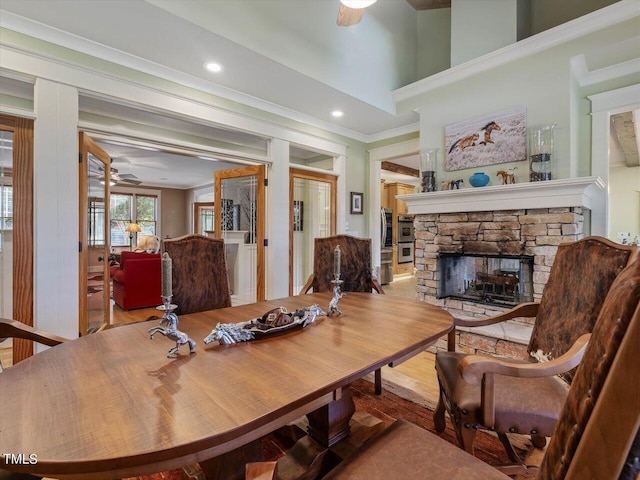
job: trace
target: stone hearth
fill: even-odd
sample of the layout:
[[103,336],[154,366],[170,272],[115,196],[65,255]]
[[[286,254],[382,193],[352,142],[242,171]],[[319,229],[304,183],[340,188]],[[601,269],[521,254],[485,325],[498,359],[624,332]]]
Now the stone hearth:
[[[437,299],[438,280],[438,262],[440,253],[454,253],[496,255],[533,255],[533,290],[534,302],[541,298],[559,244],[577,240],[585,236],[585,221],[588,222],[592,198],[602,186],[598,178],[589,178],[480,188],[443,192],[435,192],[401,196],[407,203],[410,213],[415,214],[417,296],[419,300],[442,306],[457,317],[480,318],[504,312],[506,308],[453,298]],[[488,353],[520,358],[524,357],[533,326],[533,319],[520,318],[492,326],[471,329],[459,328],[457,336],[457,349],[469,353]],[[440,340],[433,349],[446,349],[446,338]]]

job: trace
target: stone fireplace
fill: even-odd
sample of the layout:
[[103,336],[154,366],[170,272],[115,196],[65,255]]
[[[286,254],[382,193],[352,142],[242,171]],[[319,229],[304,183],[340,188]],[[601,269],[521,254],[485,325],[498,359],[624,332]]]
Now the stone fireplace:
[[[444,307],[456,317],[483,317],[497,314],[522,301],[538,301],[542,294],[559,244],[577,240],[589,234],[588,226],[591,203],[603,185],[597,177],[425,193],[400,196],[407,204],[410,214],[414,214],[417,299]],[[523,357],[533,328],[533,319],[521,318],[490,326],[471,329],[459,328],[457,336],[458,349],[470,353],[489,353],[515,357]],[[446,349],[446,339],[441,339],[435,348]],[[452,261],[463,270],[454,274],[451,265]]]

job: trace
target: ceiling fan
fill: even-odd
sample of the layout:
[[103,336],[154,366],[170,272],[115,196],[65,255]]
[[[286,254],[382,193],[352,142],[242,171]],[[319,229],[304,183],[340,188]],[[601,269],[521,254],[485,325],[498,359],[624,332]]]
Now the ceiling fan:
[[[113,186],[117,184],[128,183],[128,184],[139,185],[142,183],[137,176],[133,174],[119,173],[118,169],[111,167],[110,170],[110,185]],[[90,168],[88,173],[90,177],[98,178],[100,182],[104,182],[105,176],[103,167],[101,167],[97,170],[93,170]]]
[[[354,25],[360,22],[365,12],[365,8],[373,4],[377,0],[340,0],[340,7],[337,20],[337,25],[342,26],[349,26]],[[451,8],[451,0],[405,0],[417,11],[446,8]]]
[[365,8],[373,4],[377,0],[340,0],[340,6],[337,19],[337,25],[342,26],[353,26],[361,21],[365,11]]

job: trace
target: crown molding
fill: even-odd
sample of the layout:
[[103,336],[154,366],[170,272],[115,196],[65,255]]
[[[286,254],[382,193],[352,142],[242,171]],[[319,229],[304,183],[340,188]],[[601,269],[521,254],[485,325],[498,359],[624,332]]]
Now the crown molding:
[[640,15],[640,2],[636,0],[622,0],[614,4],[535,35],[472,60],[403,87],[392,92],[392,96],[395,103],[406,101],[433,90],[526,57],[588,34],[633,18]]

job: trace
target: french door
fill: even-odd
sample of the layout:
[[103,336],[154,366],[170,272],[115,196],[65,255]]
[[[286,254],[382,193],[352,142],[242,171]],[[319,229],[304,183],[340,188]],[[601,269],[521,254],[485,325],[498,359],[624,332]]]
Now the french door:
[[[0,114],[0,317],[11,318],[33,327],[34,277],[33,186],[33,120]],[[33,355],[33,342],[21,339],[13,339],[13,364]]]
[[111,322],[110,282],[109,271],[110,233],[110,166],[111,160],[108,154],[103,150],[85,133],[81,132],[79,136],[80,165],[79,174],[80,209],[79,214],[80,249],[79,272],[80,299],[79,312],[79,335],[85,335],[109,326]]
[[334,235],[336,231],[336,195],[337,177],[333,175],[291,168],[289,186],[290,208],[289,253],[289,295],[298,294],[310,275],[313,271],[314,239]]
[[214,237],[224,239],[231,295],[233,305],[245,304],[265,300],[265,189],[266,167],[261,165],[226,170],[216,171],[214,175],[214,214],[215,218]]

